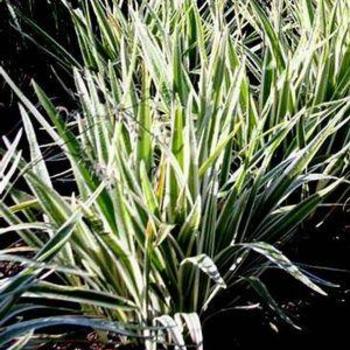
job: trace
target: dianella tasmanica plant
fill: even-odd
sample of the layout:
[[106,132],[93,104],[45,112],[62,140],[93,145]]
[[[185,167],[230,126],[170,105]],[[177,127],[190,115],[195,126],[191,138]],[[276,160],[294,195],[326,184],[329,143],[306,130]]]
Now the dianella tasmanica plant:
[[[273,1],[268,6],[256,1],[206,1],[184,0],[118,1],[99,0],[81,1],[75,9],[67,0],[60,3],[70,12],[80,49],[80,57],[67,56],[69,52],[43,34],[48,50],[53,50],[59,64],[70,70],[75,82],[72,92],[77,109],[72,112],[54,104],[37,83],[32,82],[39,102],[32,102],[25,97],[2,68],[0,74],[17,95],[23,126],[15,140],[4,139],[6,145],[0,165],[0,215],[7,223],[0,233],[16,233],[33,254],[25,259],[20,249],[1,249],[0,259],[20,262],[25,268],[16,275],[0,281],[0,344],[30,344],[41,328],[57,325],[78,325],[115,333],[145,344],[149,350],[172,343],[179,350],[191,343],[202,349],[201,320],[217,310],[210,307],[224,289],[238,304],[241,296],[234,294],[236,286],[254,289],[283,320],[295,326],[291,318],[280,309],[260,277],[271,266],[278,267],[317,293],[327,294],[318,280],[291,262],[281,251],[281,245],[292,238],[297,228],[341,185],[348,184],[349,169],[350,53],[350,4],[346,1]],[[54,186],[58,178],[74,183],[69,195],[63,194]],[[47,164],[58,156],[65,159],[65,168],[54,172]],[[18,145],[21,138],[28,141],[31,159],[22,158]],[[37,137],[39,125],[53,141],[41,145]],[[26,181],[26,191],[16,188],[18,178]],[[60,301],[54,311],[47,303],[48,299]],[[47,317],[34,317],[38,309],[45,310]]]

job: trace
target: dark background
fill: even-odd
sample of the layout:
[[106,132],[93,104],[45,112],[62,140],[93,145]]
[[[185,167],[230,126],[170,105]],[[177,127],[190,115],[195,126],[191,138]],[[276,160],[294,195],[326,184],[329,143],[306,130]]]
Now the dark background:
[[[350,327],[350,222],[349,213],[338,207],[333,209],[331,215],[319,229],[314,228],[315,224],[329,213],[329,209],[319,211],[314,218],[301,229],[296,239],[283,250],[293,261],[308,266],[310,270],[319,276],[340,285],[340,287],[328,289],[329,297],[318,297],[290,278],[277,271],[269,271],[264,278],[272,295],[303,330],[297,331],[275,319],[274,314],[265,309],[250,311],[235,311],[224,313],[206,322],[204,329],[206,349],[251,349],[256,346],[272,349],[285,349],[308,346],[321,349],[331,347],[338,349],[348,348]],[[46,54],[32,42],[26,39],[13,27],[8,26],[10,17],[4,2],[0,2],[0,63],[28,97],[35,101],[30,84],[31,79],[35,79],[55,102],[69,108],[75,107],[53,73],[52,66],[56,69],[62,79],[69,85],[71,77],[57,66],[55,59]],[[23,1],[21,6],[24,13],[39,24],[61,43],[72,52],[77,52],[73,32],[66,13],[60,12],[58,18],[52,17],[52,10],[44,0],[33,1],[33,7],[29,6],[29,1]],[[7,86],[0,80],[0,135],[12,138],[21,126],[16,100]],[[27,26],[23,23],[23,30],[40,41],[39,37]],[[311,268],[314,266],[345,270],[343,271]],[[68,185],[61,185],[61,190],[69,192]],[[246,297],[253,301],[256,296],[248,293]],[[27,148],[24,140],[21,147]],[[46,141],[43,134],[40,140]],[[0,241],[0,245],[5,243]]]

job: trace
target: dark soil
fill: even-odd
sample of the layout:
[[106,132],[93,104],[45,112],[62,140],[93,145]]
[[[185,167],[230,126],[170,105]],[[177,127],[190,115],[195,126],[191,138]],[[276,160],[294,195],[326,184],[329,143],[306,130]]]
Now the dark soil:
[[230,349],[250,350],[258,345],[262,348],[267,348],[271,350],[280,349],[314,348],[325,349],[329,348],[344,349],[343,344],[348,343],[350,316],[350,214],[341,208],[337,208],[321,227],[314,229],[314,223],[319,221],[328,211],[318,213],[313,222],[303,228],[294,241],[287,245],[283,250],[292,261],[299,263],[300,267],[329,282],[339,285],[338,287],[323,287],[329,295],[325,297],[317,295],[285,274],[277,270],[270,270],[264,277],[264,281],[268,287],[271,294],[288,315],[302,330],[296,330],[277,319],[275,314],[264,309],[234,311],[221,314],[207,323],[204,330],[205,350]]

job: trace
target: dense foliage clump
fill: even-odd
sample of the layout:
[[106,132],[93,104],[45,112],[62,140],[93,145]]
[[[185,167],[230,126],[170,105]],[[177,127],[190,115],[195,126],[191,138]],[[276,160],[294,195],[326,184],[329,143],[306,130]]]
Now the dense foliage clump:
[[[15,341],[25,347],[33,341],[34,331],[58,325],[90,327],[101,331],[102,338],[109,332],[117,333],[153,349],[170,343],[184,350],[189,342],[202,348],[201,320],[218,311],[211,304],[224,292],[231,296],[228,307],[238,306],[244,289],[253,289],[281,319],[297,328],[292,319],[281,310],[260,277],[268,268],[277,267],[319,294],[326,294],[323,282],[295,265],[282,252],[283,244],[293,238],[297,229],[331,195],[341,201],[346,198],[349,181],[350,44],[349,39],[350,4],[346,1],[273,1],[267,7],[256,1],[227,1],[161,0],[128,2],[100,0],[82,1],[72,6],[70,1],[60,0],[56,6],[71,19],[79,49],[79,54],[14,9],[14,21],[24,21],[37,35],[35,39],[75,83],[65,89],[74,102],[74,109],[54,102],[37,83],[32,82],[38,101],[30,102],[4,68],[0,68],[0,74],[18,98],[23,127],[14,139],[4,139],[5,147],[0,165],[0,215],[7,224],[0,231],[0,236],[15,231],[24,243],[20,248],[0,250],[0,258],[20,263],[26,268],[0,281],[0,346]],[[30,159],[23,158],[18,145],[24,136],[28,142]],[[50,143],[42,145],[38,139],[37,124],[51,138]],[[68,194],[62,192],[56,185],[57,179],[70,183]],[[47,164],[56,159],[64,160],[62,168],[53,170]],[[17,188],[18,179],[25,180],[27,190]],[[29,258],[20,253],[27,249],[34,254]],[[47,300],[60,301],[54,309]],[[35,317],[39,309],[46,317]]]

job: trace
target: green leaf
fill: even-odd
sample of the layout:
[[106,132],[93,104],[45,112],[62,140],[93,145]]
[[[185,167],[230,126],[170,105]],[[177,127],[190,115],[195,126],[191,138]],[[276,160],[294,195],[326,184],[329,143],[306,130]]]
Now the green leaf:
[[41,282],[29,288],[25,295],[26,296],[31,296],[53,300],[68,301],[77,303],[97,306],[105,308],[127,310],[132,310],[136,308],[134,304],[128,300],[111,294],[87,289],[76,287],[63,286],[46,282]]
[[275,300],[271,295],[266,286],[259,278],[255,277],[248,277],[250,278],[246,278],[246,280],[254,289],[257,293],[262,299],[270,308],[271,310],[277,314],[280,318],[282,320],[293,327],[298,330],[302,329],[294,323],[291,319],[291,318],[286,315]]
[[252,243],[242,244],[241,246],[252,250],[264,256],[274,264],[311,289],[318,293],[322,295],[328,295],[324,291],[309,279],[306,275],[301,272],[299,268],[295,265],[276,248],[269,244],[262,242]]
[[186,264],[191,264],[197,267],[203,272],[211,278],[216,284],[222,288],[226,288],[226,284],[222,277],[221,276],[219,271],[217,267],[210,257],[204,254],[202,254],[197,256],[184,259],[181,263],[181,267],[182,267]]

